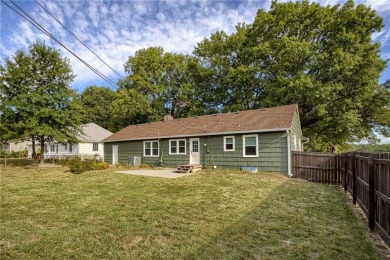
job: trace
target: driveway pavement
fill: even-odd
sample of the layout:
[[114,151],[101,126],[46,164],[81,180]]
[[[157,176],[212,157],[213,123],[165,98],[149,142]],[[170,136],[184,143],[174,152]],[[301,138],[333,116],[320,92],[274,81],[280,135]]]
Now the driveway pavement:
[[176,173],[175,170],[177,169],[139,169],[135,170],[131,170],[115,171],[118,173],[122,173],[136,175],[153,177],[170,178],[177,178],[186,176],[193,175],[193,173],[187,173],[189,174],[181,173]]

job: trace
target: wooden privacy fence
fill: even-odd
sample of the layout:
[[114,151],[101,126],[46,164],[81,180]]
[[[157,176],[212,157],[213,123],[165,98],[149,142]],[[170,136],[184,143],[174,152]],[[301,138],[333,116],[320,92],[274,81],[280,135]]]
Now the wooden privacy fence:
[[343,187],[345,191],[351,194],[353,204],[358,204],[368,219],[368,224],[369,228],[378,232],[387,245],[390,245],[390,153],[366,153],[356,152],[340,154],[327,153],[292,152],[292,173],[294,178],[299,178],[320,183],[339,185]]

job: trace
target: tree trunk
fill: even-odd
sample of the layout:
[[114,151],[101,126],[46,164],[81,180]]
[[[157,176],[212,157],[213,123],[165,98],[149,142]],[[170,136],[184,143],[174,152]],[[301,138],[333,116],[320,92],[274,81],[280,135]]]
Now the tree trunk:
[[35,140],[34,136],[31,136],[32,144],[32,159],[37,159],[37,156],[35,148]]
[[40,136],[41,151],[40,158],[40,163],[44,163],[44,156],[45,148],[44,150],[45,146],[45,138],[44,136]]

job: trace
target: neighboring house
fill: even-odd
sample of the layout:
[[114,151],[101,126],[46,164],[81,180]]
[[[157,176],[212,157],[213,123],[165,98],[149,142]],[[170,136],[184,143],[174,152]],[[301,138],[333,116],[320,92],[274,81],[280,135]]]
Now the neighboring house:
[[[104,145],[102,141],[113,133],[105,129],[94,123],[90,123],[88,124],[82,125],[83,134],[78,137],[79,143],[73,144],[65,142],[49,142],[45,143],[45,148],[44,155],[46,158],[54,156],[70,156],[74,155],[83,156],[95,156],[104,159]],[[32,146],[31,141],[28,147],[30,158],[32,153]],[[36,152],[40,148],[40,144],[36,142]]]
[[182,164],[199,164],[205,167],[248,169],[261,171],[282,172],[291,175],[291,151],[302,151],[302,135],[298,109],[296,104],[270,108],[201,116],[179,119],[174,119],[167,117],[162,121],[136,125],[131,125],[104,139],[105,161],[114,164],[118,162],[128,162],[130,156],[140,157],[143,163],[157,166],[161,165],[169,167],[175,167]]
[[18,152],[22,151],[27,150],[29,142],[27,141],[22,141],[20,142],[10,142],[1,144],[1,151],[8,153],[14,152]]

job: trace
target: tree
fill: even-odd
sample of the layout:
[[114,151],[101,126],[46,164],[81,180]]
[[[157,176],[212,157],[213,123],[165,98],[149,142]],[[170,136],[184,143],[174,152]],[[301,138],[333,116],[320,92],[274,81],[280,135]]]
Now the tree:
[[237,26],[237,32],[229,36],[220,31],[198,44],[194,53],[201,60],[206,72],[196,77],[206,86],[209,79],[218,79],[211,83],[216,91],[208,92],[214,96],[209,98],[218,102],[213,106],[223,110],[242,109],[274,106],[295,103],[299,104],[303,133],[311,139],[308,147],[312,150],[334,150],[339,146],[364,138],[372,139],[376,130],[388,136],[390,125],[390,116],[382,116],[389,115],[390,99],[388,90],[378,84],[378,79],[386,64],[380,57],[380,45],[372,43],[371,38],[372,33],[379,32],[383,25],[382,18],[376,15],[375,11],[363,5],[354,6],[353,1],[348,1],[344,5],[324,6],[306,1],[282,3],[273,2],[270,11],[259,10],[253,24]]
[[[122,81],[118,83],[121,89],[126,89],[130,91],[126,92],[137,99],[145,108],[142,114],[147,117],[139,121],[153,121],[160,120],[168,113],[174,117],[185,117],[190,113],[192,105],[193,86],[192,78],[188,68],[190,63],[195,59],[187,55],[167,53],[161,48],[155,47],[143,49],[136,52],[135,56],[130,56],[125,65],[125,70],[129,75]],[[122,96],[125,92],[120,93]],[[142,99],[139,95],[143,95]]]
[[33,149],[35,149],[35,140],[39,140],[41,147],[41,163],[44,159],[43,153],[45,145],[45,141],[49,140],[77,142],[77,137],[80,132],[80,108],[77,98],[77,92],[69,87],[69,85],[75,77],[66,58],[62,58],[59,51],[47,46],[44,43],[36,42],[29,46],[28,53],[22,50],[18,50],[12,59],[6,58],[4,62],[4,66],[0,66],[0,71],[1,111],[0,115],[2,132],[2,139],[10,140],[31,138],[33,145]]
[[82,108],[81,112],[82,116],[82,122],[84,124],[93,122],[100,126],[109,130],[112,131],[115,129],[110,128],[110,122],[112,115],[112,103],[116,97],[116,92],[110,89],[111,88],[93,86],[89,86],[81,93],[80,98]]
[[192,66],[192,71],[194,80],[197,84],[197,98],[203,102],[207,113],[222,112],[251,109],[260,107],[264,92],[265,85],[267,82],[263,80],[263,73],[259,67],[250,59],[245,55],[245,50],[244,45],[247,38],[247,26],[243,24],[236,25],[237,32],[230,36],[222,31],[214,33],[210,38],[204,40],[198,44],[193,53],[199,58],[200,62],[198,66]]
[[116,93],[116,97],[112,104],[112,113],[110,123],[110,129],[113,129],[114,132],[119,130],[131,124],[140,124],[148,122],[149,117],[153,112],[147,97],[133,89],[122,88]]

